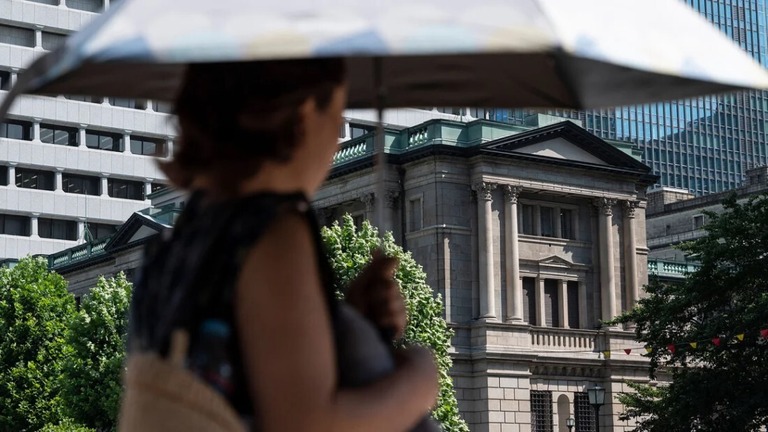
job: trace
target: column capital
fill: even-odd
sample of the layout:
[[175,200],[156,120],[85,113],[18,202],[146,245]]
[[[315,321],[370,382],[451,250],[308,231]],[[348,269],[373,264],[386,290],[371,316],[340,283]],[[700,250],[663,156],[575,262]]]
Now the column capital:
[[635,201],[631,200],[629,201],[624,201],[623,204],[626,216],[631,219],[636,217],[636,210],[639,206],[639,201]]
[[385,204],[387,208],[392,209],[397,208],[399,204],[400,192],[396,190],[387,190],[385,197]]
[[496,189],[498,185],[494,183],[479,181],[473,185],[473,190],[475,190],[479,199],[486,201],[492,201],[492,191]]
[[608,198],[602,197],[604,198],[598,198],[593,201],[594,206],[601,210],[605,216],[612,216],[612,207],[617,204],[617,199]]
[[374,193],[370,192],[364,194],[359,197],[359,200],[365,204],[366,208],[367,211],[371,211],[373,208],[375,201],[375,197]]
[[55,167],[55,171],[61,173],[65,171],[65,168],[61,167]]
[[508,202],[512,204],[518,204],[518,199],[520,194],[523,190],[522,186],[507,185],[503,185],[504,195]]

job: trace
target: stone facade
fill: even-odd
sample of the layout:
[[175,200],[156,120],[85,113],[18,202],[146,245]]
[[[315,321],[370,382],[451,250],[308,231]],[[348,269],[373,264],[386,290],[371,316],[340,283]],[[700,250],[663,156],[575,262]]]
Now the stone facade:
[[[575,398],[582,402],[586,388],[599,384],[608,389],[609,398],[624,389],[625,380],[647,380],[647,365],[629,331],[601,327],[600,320],[609,319],[634,304],[647,280],[647,249],[645,241],[645,189],[652,181],[647,168],[608,144],[569,124],[559,124],[486,142],[468,152],[439,151],[409,157],[407,152],[385,172],[386,207],[383,222],[425,269],[429,283],[444,300],[447,319],[456,333],[453,343],[455,385],[462,413],[473,431],[565,430],[565,418],[575,414]],[[364,204],[375,200],[375,174],[369,166],[350,173],[333,175],[317,196],[316,205],[328,224],[346,212],[370,216],[372,209]],[[630,429],[617,418],[621,408],[614,402],[601,410],[600,425],[611,430]],[[592,407],[581,406],[581,424],[576,430],[588,430]],[[600,353],[613,348],[611,360]],[[624,354],[623,348],[635,348],[631,355]]]
[[[408,129],[386,131],[390,163],[386,168],[383,185],[376,185],[370,134],[343,143],[330,178],[316,196],[314,206],[321,223],[330,224],[348,212],[358,221],[377,218],[376,205],[382,205],[379,223],[421,263],[436,294],[443,298],[446,318],[455,332],[451,352],[454,359],[453,375],[460,409],[473,431],[566,431],[565,419],[573,415],[577,421],[576,431],[594,430],[594,411],[585,401],[585,390],[598,384],[607,389],[607,404],[599,414],[602,430],[628,430],[632,426],[617,420],[621,409],[613,396],[624,390],[626,380],[647,381],[647,362],[629,330],[600,324],[635,304],[648,277],[645,222],[646,188],[656,180],[635,157],[567,122],[539,128],[523,128],[477,120],[469,123],[433,121]],[[153,218],[135,214],[103,253],[78,263],[57,264],[76,292],[85,289],[96,274],[137,261],[129,245],[139,244]],[[164,192],[154,196],[154,203],[175,206],[185,198],[180,193]]]

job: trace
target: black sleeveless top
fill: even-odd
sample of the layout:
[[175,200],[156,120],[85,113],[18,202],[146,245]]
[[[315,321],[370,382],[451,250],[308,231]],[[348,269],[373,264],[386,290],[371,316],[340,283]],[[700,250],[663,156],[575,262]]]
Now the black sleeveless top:
[[333,274],[322,247],[318,226],[306,198],[301,193],[291,194],[262,193],[230,200],[203,203],[207,199],[202,192],[194,193],[171,233],[161,234],[147,245],[144,260],[135,283],[131,308],[129,339],[129,350],[154,351],[165,357],[169,348],[170,336],[173,329],[184,328],[190,333],[190,351],[194,351],[200,323],[211,318],[227,323],[232,331],[225,351],[232,366],[233,388],[226,396],[235,410],[246,420],[257,417],[245,377],[234,312],[233,295],[244,257],[270,225],[288,211],[304,215],[314,235],[316,254],[331,315],[335,323],[336,303],[333,288]]

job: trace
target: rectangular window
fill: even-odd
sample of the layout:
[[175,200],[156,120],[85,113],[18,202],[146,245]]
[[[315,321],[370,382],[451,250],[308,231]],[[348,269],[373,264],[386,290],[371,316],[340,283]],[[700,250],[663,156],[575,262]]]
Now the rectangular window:
[[112,179],[108,179],[108,196],[115,198],[119,198],[135,200],[144,200],[144,184],[140,182],[126,180]]
[[55,189],[54,184],[55,182],[54,177],[54,173],[45,171],[20,168],[16,168],[15,173],[15,181],[17,187],[22,188],[44,190],[52,191]]
[[90,12],[101,12],[103,8],[102,0],[66,0],[65,3],[68,8],[80,10]]
[[560,209],[560,226],[561,230],[560,234],[560,238],[569,239],[575,239],[574,230],[574,211],[569,209]]
[[544,288],[544,298],[545,320],[546,327],[560,327],[560,306],[558,293],[559,289],[560,281],[551,279],[545,279]]
[[19,236],[30,236],[30,221],[29,217],[13,215],[4,215],[0,214],[0,234]]
[[57,48],[64,43],[67,37],[66,35],[54,33],[46,32],[42,32],[42,45],[43,49],[48,50],[53,50]]
[[9,174],[8,170],[9,171],[7,166],[0,166],[0,186],[8,186],[9,182],[8,176]]
[[568,324],[569,328],[577,329],[580,328],[579,299],[579,283],[576,281],[567,281],[568,306]]
[[10,71],[0,70],[0,90],[9,90],[11,86],[11,75]]
[[160,183],[152,183],[151,186],[151,193],[154,193],[162,189],[167,188],[167,185]]
[[554,220],[555,209],[550,207],[540,207],[541,236],[546,237],[555,237],[555,218]]
[[98,196],[100,193],[99,189],[100,179],[97,177],[80,175],[64,174],[62,177],[62,188],[64,192],[69,193],[87,195]]
[[38,221],[38,235],[43,238],[66,240],[70,240],[72,241],[77,240],[77,222],[71,221],[52,219],[40,218]]
[[32,132],[32,123],[21,121],[9,120],[3,123],[0,123],[0,138],[6,138],[13,139],[30,141]]
[[521,226],[520,233],[527,235],[535,235],[534,214],[534,206],[525,204],[521,206]]
[[86,132],[86,145],[88,148],[102,150],[120,152],[122,151],[122,136],[118,134],[88,130]]
[[535,299],[536,289],[536,279],[531,277],[522,277],[523,287],[523,309],[524,321],[532,325],[536,325],[537,321],[536,312],[536,303]]
[[154,108],[156,112],[163,113],[172,114],[173,112],[173,105],[168,103],[160,102],[156,101],[154,102],[155,106]]
[[131,136],[130,149],[132,154],[163,157],[166,153],[165,150],[165,143],[163,140],[136,136]]
[[596,428],[594,409],[589,403],[588,394],[585,392],[579,392],[574,394],[574,406],[575,432],[593,432]]
[[95,103],[102,103],[102,98],[98,97],[87,96],[69,95],[68,95],[64,97],[69,100],[84,102]]
[[115,225],[94,223],[87,223],[85,227],[86,233],[86,239],[91,241],[96,240],[103,239],[112,236],[118,230],[119,226]]
[[696,215],[692,217],[693,225],[693,229],[695,230],[702,229],[704,226],[704,215]]
[[40,124],[40,140],[45,143],[68,146],[78,146],[77,139],[78,130],[74,128],[56,125],[46,124]]
[[423,202],[421,198],[417,198],[409,200],[409,208],[408,231],[411,232],[421,230],[423,227]]
[[358,138],[374,130],[375,129],[371,126],[362,125],[358,124],[350,123],[350,139]]
[[531,390],[530,395],[532,432],[554,432],[553,426],[554,420],[553,412],[552,391],[539,391]]
[[3,24],[0,24],[0,43],[25,47],[34,48],[36,43],[35,31],[31,29],[20,27]]

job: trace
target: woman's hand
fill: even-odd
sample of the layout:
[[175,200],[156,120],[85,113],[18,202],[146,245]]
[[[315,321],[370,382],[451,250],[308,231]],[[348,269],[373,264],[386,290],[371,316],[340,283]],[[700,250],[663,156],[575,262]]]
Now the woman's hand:
[[372,322],[381,332],[394,340],[400,339],[403,335],[407,321],[407,316],[405,304],[398,282],[393,278],[399,263],[395,257],[387,257],[379,250],[375,250],[372,261],[366,266],[358,277],[350,283],[349,289],[346,295],[346,301],[354,307],[364,316]]

